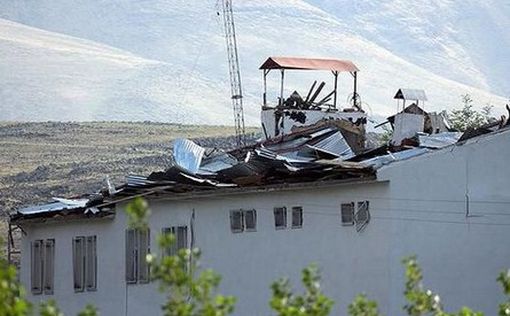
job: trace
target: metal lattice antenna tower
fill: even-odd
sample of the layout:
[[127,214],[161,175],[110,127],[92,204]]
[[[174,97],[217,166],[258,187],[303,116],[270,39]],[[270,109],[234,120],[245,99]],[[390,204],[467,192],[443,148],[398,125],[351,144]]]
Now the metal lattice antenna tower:
[[234,18],[232,6],[232,0],[222,0],[222,5],[225,35],[229,67],[232,101],[234,115],[236,138],[237,145],[241,146],[245,145],[245,132],[244,115],[242,97],[242,90],[240,70],[237,47],[234,22]]

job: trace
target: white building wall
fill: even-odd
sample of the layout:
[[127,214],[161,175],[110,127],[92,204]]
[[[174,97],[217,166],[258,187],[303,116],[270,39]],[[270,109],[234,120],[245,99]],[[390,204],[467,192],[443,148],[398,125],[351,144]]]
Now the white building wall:
[[[354,226],[341,226],[339,206],[341,202],[361,201],[366,196],[385,195],[387,183],[348,185],[322,188],[319,195],[315,189],[272,192],[263,194],[252,194],[184,201],[155,201],[151,203],[152,215],[150,219],[151,235],[151,245],[156,246],[155,233],[168,226],[190,225],[192,210],[196,209],[194,226],[196,245],[203,251],[202,266],[214,269],[223,276],[221,293],[235,295],[238,299],[235,315],[254,315],[269,314],[270,284],[280,277],[289,276],[297,286],[300,281],[300,272],[308,263],[317,262],[323,271],[325,289],[335,300],[339,309],[345,309],[347,303],[359,292],[366,291],[386,305],[387,299],[385,291],[389,271],[386,263],[387,245],[384,227],[369,224],[363,232],[358,233]],[[23,284],[29,289],[29,241],[44,238],[55,238],[57,262],[55,273],[55,288],[54,295],[29,296],[31,300],[56,299],[68,315],[73,315],[90,301],[99,307],[102,313],[110,315],[122,315],[159,314],[163,296],[157,294],[156,284],[144,285],[126,285],[124,276],[125,270],[124,230],[127,224],[124,213],[119,211],[114,221],[85,221],[72,224],[57,224],[26,228],[28,234],[24,239],[21,271]],[[98,288],[96,292],[74,293],[72,282],[72,254],[71,241],[73,236],[98,234]],[[273,212],[274,206],[302,206],[304,210],[303,229],[275,230]],[[257,209],[257,232],[232,233],[230,229],[230,210],[240,208]],[[388,207],[387,202],[381,201],[373,205]],[[370,265],[362,265],[368,261],[375,261]],[[374,243],[373,238],[380,242]]]
[[[400,261],[403,256],[417,253],[425,275],[425,285],[439,292],[450,310],[468,305],[492,315],[496,314],[497,303],[504,300],[495,279],[499,271],[510,266],[510,214],[509,205],[510,169],[506,165],[506,157],[510,157],[510,132],[480,137],[461,146],[456,146],[409,160],[394,163],[379,170],[379,183],[322,187],[284,191],[224,196],[183,201],[151,201],[152,216],[150,220],[152,245],[156,244],[155,233],[167,226],[188,225],[194,208],[196,245],[203,250],[202,266],[214,269],[223,276],[221,293],[238,296],[235,315],[269,315],[270,284],[279,277],[288,276],[296,286],[300,281],[300,270],[311,262],[317,262],[322,269],[324,290],[336,303],[333,315],[346,314],[347,305],[357,293],[364,292],[378,301],[385,315],[402,315],[403,268]],[[118,210],[115,220],[85,221],[25,228],[27,235],[24,239],[21,272],[22,281],[29,290],[29,241],[41,238],[55,238],[57,262],[55,274],[55,295],[29,297],[34,300],[53,298],[57,300],[67,315],[72,315],[90,301],[99,307],[103,315],[158,315],[163,297],[157,294],[156,284],[126,286],[125,277],[124,231],[126,224],[124,213]],[[72,283],[71,240],[75,235],[98,235],[98,292],[74,293]],[[354,227],[340,225],[339,203],[369,200],[372,220],[363,232],[357,233]],[[303,229],[274,230],[273,211],[274,206],[302,206],[304,210]],[[257,209],[257,232],[231,233],[229,224],[229,210],[238,208]],[[466,218],[466,191],[470,200],[469,206],[471,217]]]
[[[124,279],[124,235],[122,225],[116,221],[106,220],[84,220],[65,224],[60,223],[46,224],[44,226],[24,227],[26,234],[22,241],[22,251],[20,271],[21,281],[27,290],[28,297],[34,304],[51,299],[55,299],[66,315],[75,315],[90,302],[100,309],[102,315],[124,315],[126,290],[125,282],[117,282]],[[89,235],[97,235],[97,258],[98,262],[97,271],[97,291],[89,292],[75,293],[73,287],[72,244],[72,238],[78,236],[86,236]],[[55,264],[54,295],[30,295],[30,242],[39,239],[48,239],[55,238]]]
[[[499,272],[510,267],[510,194],[510,168],[507,160],[510,155],[510,131],[469,139],[465,144],[451,147],[409,160],[395,163],[378,171],[378,178],[390,180],[391,210],[380,211],[378,215],[394,219],[374,219],[372,224],[377,226],[379,222],[392,222],[390,264],[392,282],[390,287],[392,296],[389,314],[401,314],[403,283],[402,267],[399,263],[401,257],[410,254],[417,254],[424,270],[425,284],[439,293],[448,310],[456,310],[465,305],[484,311],[489,315],[497,315],[497,304],[503,300],[502,290],[495,280]],[[466,217],[467,204],[470,216]],[[465,202],[468,195],[469,203]]]

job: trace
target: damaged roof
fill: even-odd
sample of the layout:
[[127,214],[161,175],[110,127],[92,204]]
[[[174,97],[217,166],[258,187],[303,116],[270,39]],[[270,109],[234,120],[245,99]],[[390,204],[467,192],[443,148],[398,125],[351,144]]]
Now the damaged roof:
[[283,69],[306,70],[327,70],[341,72],[356,72],[360,70],[354,65],[354,63],[348,60],[326,59],[311,58],[291,57],[269,57],[260,67],[259,69]]
[[492,123],[479,129],[463,133],[453,132],[443,132],[432,134],[421,132],[405,141],[405,146],[393,146],[389,143],[374,149],[364,148],[364,129],[352,122],[345,120],[322,120],[312,125],[295,128],[292,133],[229,151],[205,148],[187,139],[174,140],[173,165],[165,170],[154,172],[147,176],[141,175],[127,175],[125,183],[115,188],[107,187],[98,193],[86,195],[72,199],[55,198],[52,202],[44,205],[20,209],[9,215],[13,222],[37,219],[72,217],[106,217],[115,214],[110,205],[139,196],[187,197],[262,191],[311,186],[333,185],[337,183],[375,181],[377,169],[394,162],[413,158],[435,150],[449,146],[470,138],[510,126],[510,121],[504,118],[498,124]]

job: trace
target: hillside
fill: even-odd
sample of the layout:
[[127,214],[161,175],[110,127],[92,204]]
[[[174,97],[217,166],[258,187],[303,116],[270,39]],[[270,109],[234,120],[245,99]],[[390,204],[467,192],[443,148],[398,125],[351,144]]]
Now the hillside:
[[[0,19],[0,53],[4,57],[0,65],[0,96],[2,100],[0,120],[77,120],[81,121],[100,120],[145,120],[175,122],[185,122],[189,124],[221,124],[224,120],[225,109],[222,96],[215,92],[220,86],[199,76],[194,76],[192,84],[195,89],[200,89],[201,93],[198,99],[191,94],[187,98],[189,102],[182,102],[186,72],[184,68],[164,62],[146,59],[116,48],[90,41],[28,27],[21,24]],[[209,104],[197,104],[198,100],[210,100]],[[207,118],[202,114],[207,111]]]
[[[53,196],[71,196],[77,194],[93,192],[105,186],[105,177],[109,176],[112,183],[123,184],[126,174],[148,174],[154,171],[164,170],[171,162],[172,140],[179,137],[191,138],[206,147],[231,148],[235,143],[232,128],[223,126],[201,126],[155,123],[107,122],[77,123],[45,122],[47,123],[0,123],[0,206],[0,210],[7,211],[12,208],[49,201]],[[254,140],[258,129],[249,129],[250,140]]]
[[[0,120],[140,120],[149,120],[179,123],[208,124],[231,124],[231,109],[225,51],[221,27],[221,16],[217,15],[216,1],[153,0],[141,2],[132,0],[117,1],[113,3],[96,0],[87,1],[43,0],[35,2],[26,0],[12,1],[0,0],[2,7],[0,26],[0,96],[3,100]],[[303,1],[296,0],[270,1],[245,1],[236,1],[236,18],[245,98],[246,120],[249,125],[258,126],[261,82],[258,66],[269,55],[319,56],[352,59],[360,68],[360,92],[366,108],[372,116],[381,117],[395,112],[392,95],[400,86],[424,88],[429,96],[428,110],[438,110],[458,106],[461,94],[470,93],[478,105],[495,104],[495,114],[501,113],[506,99],[484,90],[500,91],[476,71],[465,75],[474,80],[461,80],[478,88],[441,77],[432,69],[418,66],[394,53],[398,49],[378,43],[356,28],[348,21]],[[331,77],[326,73],[321,77],[300,72],[288,75],[288,94],[296,88],[303,93],[315,78],[328,78],[326,90],[331,89]],[[349,75],[344,75],[340,82],[343,103],[351,89]],[[277,79],[275,74],[269,85],[276,91]],[[494,80],[505,80],[494,75]]]
[[340,0],[309,0],[309,2],[334,15],[348,25],[354,33],[363,35],[367,39],[391,51],[397,55],[440,76],[508,97],[510,96],[510,83],[506,75],[510,69],[510,2],[498,0],[475,1],[447,0],[416,1],[394,0],[364,0],[360,1]]

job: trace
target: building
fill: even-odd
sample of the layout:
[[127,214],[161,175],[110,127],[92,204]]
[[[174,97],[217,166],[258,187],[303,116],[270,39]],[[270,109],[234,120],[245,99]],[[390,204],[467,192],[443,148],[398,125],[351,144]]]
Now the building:
[[[504,298],[495,278],[500,271],[510,267],[510,248],[506,245],[510,239],[510,171],[506,158],[510,156],[510,129],[506,123],[455,136],[448,132],[420,134],[395,146],[386,145],[372,150],[361,149],[355,122],[327,119],[294,130],[275,139],[270,138],[258,144],[229,152],[210,152],[188,140],[177,141],[174,146],[175,166],[163,172],[156,172],[147,177],[129,176],[124,186],[107,188],[99,193],[19,210],[11,214],[11,224],[23,229],[20,275],[31,301],[56,299],[66,314],[72,315],[89,303],[96,305],[103,315],[158,315],[164,297],[158,293],[145,264],[136,258],[154,251],[155,237],[162,230],[176,233],[179,247],[199,247],[202,251],[202,265],[214,269],[222,275],[221,292],[238,297],[235,315],[269,315],[270,283],[280,277],[287,276],[297,285],[302,268],[314,261],[321,267],[324,292],[336,302],[332,315],[344,314],[349,302],[361,291],[379,302],[382,312],[387,315],[402,315],[404,276],[401,258],[416,253],[424,270],[425,284],[440,294],[447,310],[456,310],[465,304],[492,316]],[[149,236],[128,229],[124,207],[134,196],[146,196],[152,211]]]

